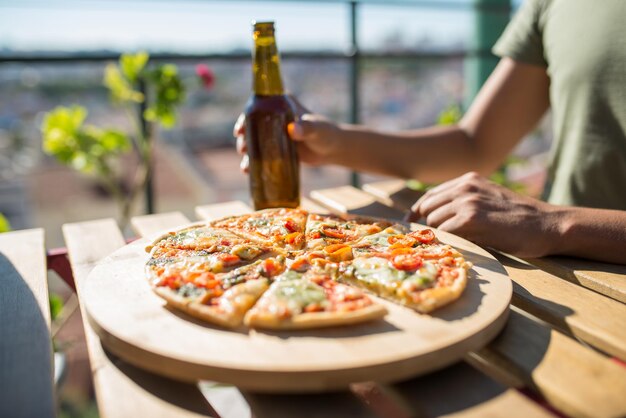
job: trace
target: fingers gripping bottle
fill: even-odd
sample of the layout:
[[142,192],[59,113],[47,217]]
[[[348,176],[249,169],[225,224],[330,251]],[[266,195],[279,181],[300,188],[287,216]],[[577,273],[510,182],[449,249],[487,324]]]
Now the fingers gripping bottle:
[[295,145],[287,133],[287,125],[294,120],[296,114],[294,105],[285,94],[281,78],[279,57],[275,39],[273,22],[255,22],[253,32],[254,47],[253,52],[253,93],[246,106],[245,136],[249,158],[250,189],[255,209],[278,207],[298,207],[300,202],[299,164]]

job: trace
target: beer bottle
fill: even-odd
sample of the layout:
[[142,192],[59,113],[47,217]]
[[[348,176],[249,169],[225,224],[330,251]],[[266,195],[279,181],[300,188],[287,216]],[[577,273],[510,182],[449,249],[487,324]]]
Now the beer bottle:
[[255,209],[278,207],[299,207],[300,197],[299,165],[295,145],[287,133],[287,125],[294,120],[296,113],[294,105],[284,91],[280,71],[279,57],[275,39],[273,22],[255,22],[253,30],[254,47],[253,52],[253,93],[246,106],[245,136],[249,158],[249,177],[251,193]]

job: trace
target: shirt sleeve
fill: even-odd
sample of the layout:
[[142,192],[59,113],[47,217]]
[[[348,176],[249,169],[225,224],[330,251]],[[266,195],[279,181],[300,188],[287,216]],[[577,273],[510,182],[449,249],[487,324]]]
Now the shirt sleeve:
[[542,28],[540,22],[540,16],[544,7],[543,0],[525,0],[520,8],[506,28],[492,50],[494,54],[500,57],[508,57],[520,62],[547,67],[548,64],[544,54]]

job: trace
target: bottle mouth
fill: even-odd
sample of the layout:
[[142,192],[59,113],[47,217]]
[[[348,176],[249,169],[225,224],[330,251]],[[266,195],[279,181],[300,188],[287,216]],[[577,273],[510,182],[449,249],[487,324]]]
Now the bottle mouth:
[[254,32],[259,34],[262,35],[268,35],[273,34],[275,30],[273,21],[252,21]]

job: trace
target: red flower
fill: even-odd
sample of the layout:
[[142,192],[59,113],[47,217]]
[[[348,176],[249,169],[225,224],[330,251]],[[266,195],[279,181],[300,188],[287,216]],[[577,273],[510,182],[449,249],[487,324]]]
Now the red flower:
[[210,90],[213,88],[215,81],[215,76],[212,70],[207,65],[203,64],[198,64],[196,67],[196,74],[200,79],[205,90]]

